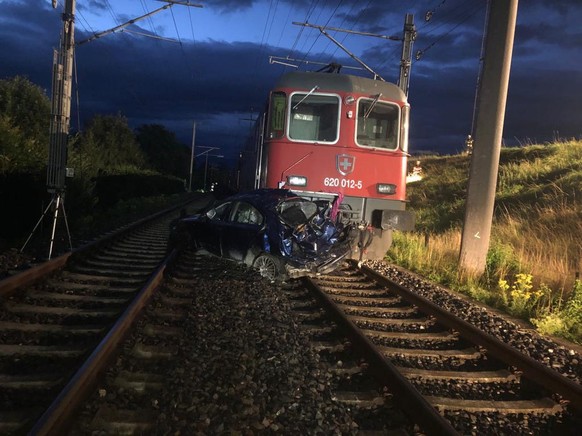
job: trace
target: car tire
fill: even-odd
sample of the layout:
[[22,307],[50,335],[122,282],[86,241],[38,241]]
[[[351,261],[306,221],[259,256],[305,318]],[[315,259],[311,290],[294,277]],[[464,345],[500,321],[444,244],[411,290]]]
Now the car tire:
[[258,271],[261,276],[270,280],[276,280],[281,277],[282,264],[279,259],[272,255],[267,253],[263,253],[256,258],[253,264],[253,267],[258,270]]

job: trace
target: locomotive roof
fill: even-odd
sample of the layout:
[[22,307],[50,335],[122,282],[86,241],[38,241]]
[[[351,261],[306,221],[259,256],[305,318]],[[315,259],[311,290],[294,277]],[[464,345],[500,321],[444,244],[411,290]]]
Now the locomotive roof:
[[406,101],[407,99],[403,91],[396,85],[392,83],[351,75],[331,73],[311,72],[291,72],[282,76],[276,84],[276,88],[295,88],[310,91],[315,85],[319,86],[318,92],[324,92],[328,91],[337,92],[352,92],[368,94],[375,94],[382,93],[382,99],[398,101]]

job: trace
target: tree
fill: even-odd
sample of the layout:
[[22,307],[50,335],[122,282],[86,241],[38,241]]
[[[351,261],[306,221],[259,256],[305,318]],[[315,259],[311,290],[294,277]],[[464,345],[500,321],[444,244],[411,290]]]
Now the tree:
[[24,171],[35,171],[43,168],[47,161],[50,117],[50,101],[42,89],[25,78],[17,76],[11,79],[0,80],[0,173]]
[[160,173],[172,175],[181,178],[186,178],[189,172],[190,150],[178,141],[174,133],[166,129],[163,125],[150,124],[141,126],[136,129],[137,136],[137,140],[145,154],[150,165]]
[[146,169],[146,159],[137,142],[134,133],[129,127],[126,118],[119,114],[117,115],[97,115],[89,122],[85,131],[72,148],[70,157],[74,162],[74,166],[79,168],[84,174],[93,175],[99,172],[107,174],[113,174]]

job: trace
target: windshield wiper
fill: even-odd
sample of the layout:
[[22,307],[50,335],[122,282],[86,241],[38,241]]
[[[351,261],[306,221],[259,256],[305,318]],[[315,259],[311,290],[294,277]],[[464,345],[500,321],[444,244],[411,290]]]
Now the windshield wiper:
[[314,92],[320,88],[318,87],[320,86],[316,85],[296,104],[292,109],[292,110],[296,110],[298,106]]
[[382,93],[379,93],[372,102],[364,115],[364,119],[367,119],[369,116],[371,112],[379,100],[382,95]]

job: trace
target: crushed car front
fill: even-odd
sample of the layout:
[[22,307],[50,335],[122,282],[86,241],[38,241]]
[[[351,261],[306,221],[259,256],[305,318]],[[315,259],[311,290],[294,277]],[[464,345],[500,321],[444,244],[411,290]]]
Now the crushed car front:
[[279,224],[276,229],[278,234],[274,235],[274,228],[270,228],[270,239],[276,236],[280,244],[281,255],[285,258],[287,274],[291,277],[298,277],[307,275],[324,274],[331,272],[339,267],[342,260],[348,257],[351,251],[349,237],[350,228],[330,218],[329,208],[321,207],[316,203],[300,197],[282,199],[276,207]]

